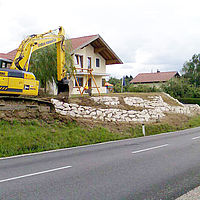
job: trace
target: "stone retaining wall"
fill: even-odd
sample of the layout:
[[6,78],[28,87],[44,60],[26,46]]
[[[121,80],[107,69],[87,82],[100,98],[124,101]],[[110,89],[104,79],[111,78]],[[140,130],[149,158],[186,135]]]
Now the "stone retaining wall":
[[56,112],[62,115],[69,115],[73,117],[85,118],[89,118],[97,120],[107,121],[132,122],[142,122],[155,121],[160,119],[165,116],[166,113],[179,113],[187,115],[192,115],[200,112],[200,107],[197,105],[185,105],[175,106],[171,106],[164,102],[161,96],[148,96],[150,100],[146,100],[139,97],[124,97],[124,101],[127,105],[137,107],[143,108],[143,111],[127,110],[118,109],[117,107],[120,103],[118,97],[90,97],[94,102],[112,106],[116,106],[116,108],[110,108],[104,109],[96,108],[88,106],[82,106],[77,104],[73,104],[63,103],[57,100],[52,99],[52,103],[54,104]]

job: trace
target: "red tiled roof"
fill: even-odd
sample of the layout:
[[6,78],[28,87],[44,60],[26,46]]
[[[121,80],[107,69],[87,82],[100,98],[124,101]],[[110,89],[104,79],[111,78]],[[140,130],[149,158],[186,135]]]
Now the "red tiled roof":
[[12,59],[10,59],[10,58],[7,54],[3,53],[0,53],[0,59],[4,59],[8,61],[12,61]]
[[75,50],[80,47],[85,45],[86,44],[87,44],[91,41],[98,37],[98,35],[90,35],[92,36],[87,36],[75,38],[69,39],[70,40],[72,45],[72,49]]
[[7,54],[1,53],[0,54],[0,58],[8,59],[6,55]]
[[11,51],[6,54],[7,56],[10,60],[14,60],[15,56],[17,52],[17,49],[15,49]]
[[103,39],[100,35],[97,34],[97,35],[86,36],[77,38],[74,38],[70,39],[72,46],[72,52],[73,54],[76,50],[81,49],[86,46],[90,44],[93,46],[97,53],[98,52],[106,61],[106,65],[113,64],[121,64],[123,63],[121,60],[115,53],[108,45]]
[[178,72],[177,71],[173,71],[171,72],[165,72],[149,73],[140,73],[134,78],[129,82],[132,83],[146,83],[159,82],[163,82],[168,81],[172,78],[178,75],[179,76],[180,76]]
[[10,60],[10,61],[14,60],[15,56],[17,52],[17,49],[16,49],[12,51],[7,53],[0,53],[0,58]]

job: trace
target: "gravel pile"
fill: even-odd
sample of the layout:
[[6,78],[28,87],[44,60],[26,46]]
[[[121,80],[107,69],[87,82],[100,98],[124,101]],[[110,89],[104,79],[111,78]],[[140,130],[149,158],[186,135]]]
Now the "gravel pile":
[[200,200],[200,187],[195,188],[194,190],[192,190],[189,192],[176,199],[177,200]]

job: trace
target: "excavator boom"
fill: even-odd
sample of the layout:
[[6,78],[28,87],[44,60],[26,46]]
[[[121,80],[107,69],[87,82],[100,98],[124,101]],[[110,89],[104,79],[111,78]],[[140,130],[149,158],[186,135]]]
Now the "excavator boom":
[[22,41],[17,51],[17,53],[13,62],[12,61],[11,69],[16,69],[25,71],[29,71],[29,64],[30,58],[32,53],[37,50],[48,46],[54,44],[56,44],[57,50],[57,78],[59,82],[63,77],[64,79],[65,73],[64,69],[65,63],[65,32],[63,28],[64,27],[59,27],[59,31],[58,34],[56,34],[52,33],[56,30],[51,30],[43,34],[35,34],[28,37]]

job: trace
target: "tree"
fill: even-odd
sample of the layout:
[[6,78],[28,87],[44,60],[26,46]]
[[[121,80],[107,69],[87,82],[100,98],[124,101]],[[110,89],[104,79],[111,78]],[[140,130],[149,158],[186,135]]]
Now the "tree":
[[[40,82],[40,86],[45,88],[45,92],[46,94],[46,89],[48,81],[49,82],[53,83],[53,79],[57,84],[57,50],[55,45],[51,45],[51,46],[46,47],[38,50],[34,52],[33,53],[30,60],[30,71],[34,73],[36,77]],[[71,51],[71,45],[69,41],[67,41],[66,44],[66,69],[69,73],[73,66],[73,60],[70,53]]]
[[[114,88],[114,92],[120,93],[121,92],[122,84],[122,78],[120,79],[116,79],[118,78],[111,77],[108,82],[112,84],[113,84]],[[130,77],[126,75],[127,76],[124,76],[125,81],[125,85],[123,87],[123,92],[127,92],[130,85],[130,81],[134,78],[130,75]]]
[[116,85],[120,80],[116,78],[112,77],[111,76],[108,82],[111,84]]
[[182,70],[184,74],[183,76],[188,79],[190,83],[195,85],[196,87],[200,85],[200,54],[194,54],[190,60],[185,62],[183,66]]
[[130,74],[130,77],[126,75],[125,78],[125,85],[123,89],[124,89],[124,92],[128,92],[130,86],[130,82],[133,78]]
[[180,78],[175,78],[169,81],[168,82],[163,84],[162,87],[163,91],[167,93],[176,98],[199,98],[200,96],[200,90],[199,88],[194,86],[194,85],[189,83],[187,78],[182,77]]
[[121,80],[113,77],[111,77],[108,82],[113,85],[114,91],[115,92],[120,93],[121,91]]

